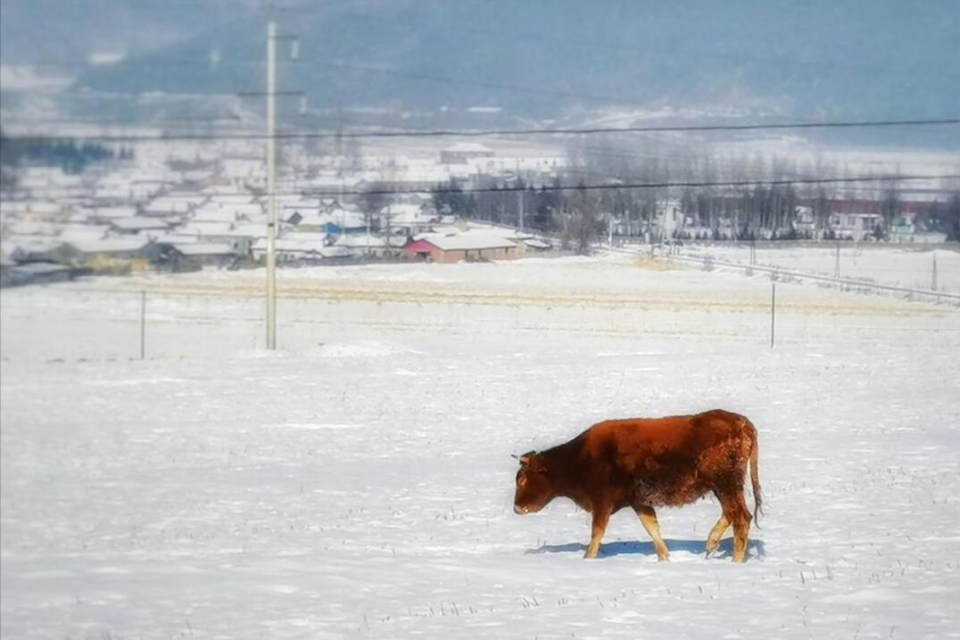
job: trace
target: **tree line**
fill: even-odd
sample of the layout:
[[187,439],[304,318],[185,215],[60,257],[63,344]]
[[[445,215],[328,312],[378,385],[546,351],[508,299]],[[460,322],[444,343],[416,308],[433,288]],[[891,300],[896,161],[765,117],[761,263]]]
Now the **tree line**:
[[23,165],[58,167],[68,174],[80,174],[91,164],[115,160],[131,160],[134,156],[132,149],[125,147],[115,150],[98,143],[88,142],[80,143],[70,140],[57,141],[15,138],[6,137],[0,130],[0,179],[4,188],[12,188],[16,185],[17,169]]
[[[871,235],[878,240],[888,239],[892,228],[907,210],[907,198],[898,182],[882,180],[834,185],[789,183],[790,178],[847,178],[853,175],[848,168],[821,161],[805,164],[779,158],[718,158],[687,153],[680,156],[675,149],[657,149],[645,156],[607,143],[598,147],[571,146],[566,168],[550,180],[536,184],[525,183],[522,177],[500,178],[481,176],[472,180],[470,190],[455,180],[434,187],[431,201],[437,212],[519,227],[522,214],[524,228],[560,237],[567,245],[581,251],[611,230],[618,236],[641,237],[650,240],[686,239],[701,240],[823,240],[842,239],[829,218],[851,201],[866,202],[868,211],[880,215]],[[946,233],[948,240],[960,240],[960,184],[949,196],[920,206],[914,221],[919,229]],[[617,188],[617,184],[687,182],[753,182],[744,186]],[[674,212],[680,222],[671,226],[662,224],[665,211]],[[606,189],[577,188],[585,184],[604,185]],[[758,184],[785,180],[785,184]]]

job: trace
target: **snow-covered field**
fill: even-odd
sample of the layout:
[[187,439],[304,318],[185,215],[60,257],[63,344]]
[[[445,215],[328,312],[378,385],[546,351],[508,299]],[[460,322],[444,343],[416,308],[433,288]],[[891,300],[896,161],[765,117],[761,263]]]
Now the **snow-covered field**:
[[[0,520],[0,634],[5,638],[329,638],[352,637],[940,638],[960,637],[960,456],[960,395],[957,390],[960,312],[955,308],[848,294],[797,284],[778,285],[777,345],[769,349],[769,279],[689,269],[663,270],[629,260],[568,260],[489,265],[414,265],[283,271],[278,354],[263,354],[259,272],[155,277],[5,291],[0,299],[2,516]],[[713,406],[743,412],[759,427],[765,511],[745,565],[703,556],[704,540],[719,511],[713,500],[659,513],[672,561],[662,564],[633,514],[614,516],[598,561],[581,559],[590,517],[564,501],[525,518],[512,514],[514,454],[562,442],[603,417],[691,413]],[[147,361],[138,357],[140,288],[148,293]]]
[[[938,291],[960,293],[960,251],[947,249],[892,249],[887,246],[845,242],[839,244],[839,273],[842,278],[863,279],[881,284],[918,289],[931,290],[935,281]],[[788,247],[765,246],[756,248],[756,264],[827,276],[835,276],[837,272],[837,250],[836,246]],[[700,257],[710,256],[715,259],[750,264],[750,248],[748,244],[732,245],[692,246],[689,254]]]

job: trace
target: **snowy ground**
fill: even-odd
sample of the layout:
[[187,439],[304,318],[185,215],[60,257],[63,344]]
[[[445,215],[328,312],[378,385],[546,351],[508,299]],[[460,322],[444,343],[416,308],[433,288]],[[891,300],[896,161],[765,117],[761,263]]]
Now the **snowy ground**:
[[[888,246],[844,242],[839,245],[839,271],[842,278],[864,279],[881,284],[928,290],[933,287],[935,262],[937,291],[960,293],[960,251],[949,249],[925,249],[921,247],[906,249],[892,249]],[[790,246],[784,248],[766,245],[756,248],[756,261],[758,265],[777,267],[812,274],[834,276],[837,271],[837,246],[818,246],[814,247]],[[748,244],[730,245],[717,246],[693,245],[688,254],[700,257],[711,256],[715,259],[750,264],[750,248]]]
[[[960,395],[957,391],[960,310],[788,284],[778,286],[778,342],[769,349],[769,280],[727,273],[643,268],[631,260],[567,261],[490,265],[420,265],[283,272],[279,354],[260,353],[262,307],[247,297],[260,283],[261,272],[120,280],[2,292],[2,325],[0,633],[4,638],[309,638],[374,637],[930,638],[960,637],[956,603],[960,593]],[[636,518],[625,512],[614,516],[598,561],[581,560],[590,518],[565,501],[534,516],[512,514],[514,454],[559,443],[603,417],[689,413],[713,406],[743,412],[759,426],[765,513],[745,565],[703,556],[703,542],[719,511],[711,500],[659,514],[672,559],[661,565]],[[151,291],[148,361],[138,361],[139,299],[116,289]]]

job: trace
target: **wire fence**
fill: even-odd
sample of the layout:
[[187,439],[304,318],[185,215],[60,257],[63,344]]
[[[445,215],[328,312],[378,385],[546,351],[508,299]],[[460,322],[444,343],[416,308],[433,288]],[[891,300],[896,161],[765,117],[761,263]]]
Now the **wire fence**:
[[[955,306],[924,304],[874,296],[853,296],[785,283],[754,281],[728,295],[708,296],[654,292],[622,296],[504,295],[488,292],[441,295],[422,291],[328,291],[312,293],[278,290],[278,349],[290,353],[308,353],[342,343],[399,339],[412,342],[440,337],[463,340],[595,341],[639,342],[682,340],[698,346],[722,343],[740,343],[780,348],[862,344],[866,345],[955,344],[960,338],[960,324]],[[225,358],[265,353],[265,303],[263,297],[243,292],[191,293],[141,290],[109,290],[70,285],[16,289],[3,294],[0,347],[4,360],[146,360],[176,358]]]

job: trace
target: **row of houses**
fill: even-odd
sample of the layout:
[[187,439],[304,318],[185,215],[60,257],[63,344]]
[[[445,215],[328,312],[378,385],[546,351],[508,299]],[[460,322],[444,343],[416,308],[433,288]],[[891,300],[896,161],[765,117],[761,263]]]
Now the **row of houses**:
[[[218,243],[176,243],[138,238],[109,238],[101,240],[62,242],[42,248],[19,246],[6,254],[2,263],[4,286],[37,282],[55,282],[90,273],[126,273],[130,271],[157,269],[173,271],[188,271],[206,267],[229,268],[260,264],[267,253],[267,240],[261,237],[252,244],[250,256],[240,255],[229,246]],[[461,231],[426,232],[413,238],[395,240],[372,236],[352,237],[349,242],[326,243],[312,234],[289,234],[274,241],[279,264],[307,265],[351,260],[389,257],[443,263],[474,261],[512,260],[530,251],[541,251],[551,248],[548,242],[508,229],[471,228]]]

